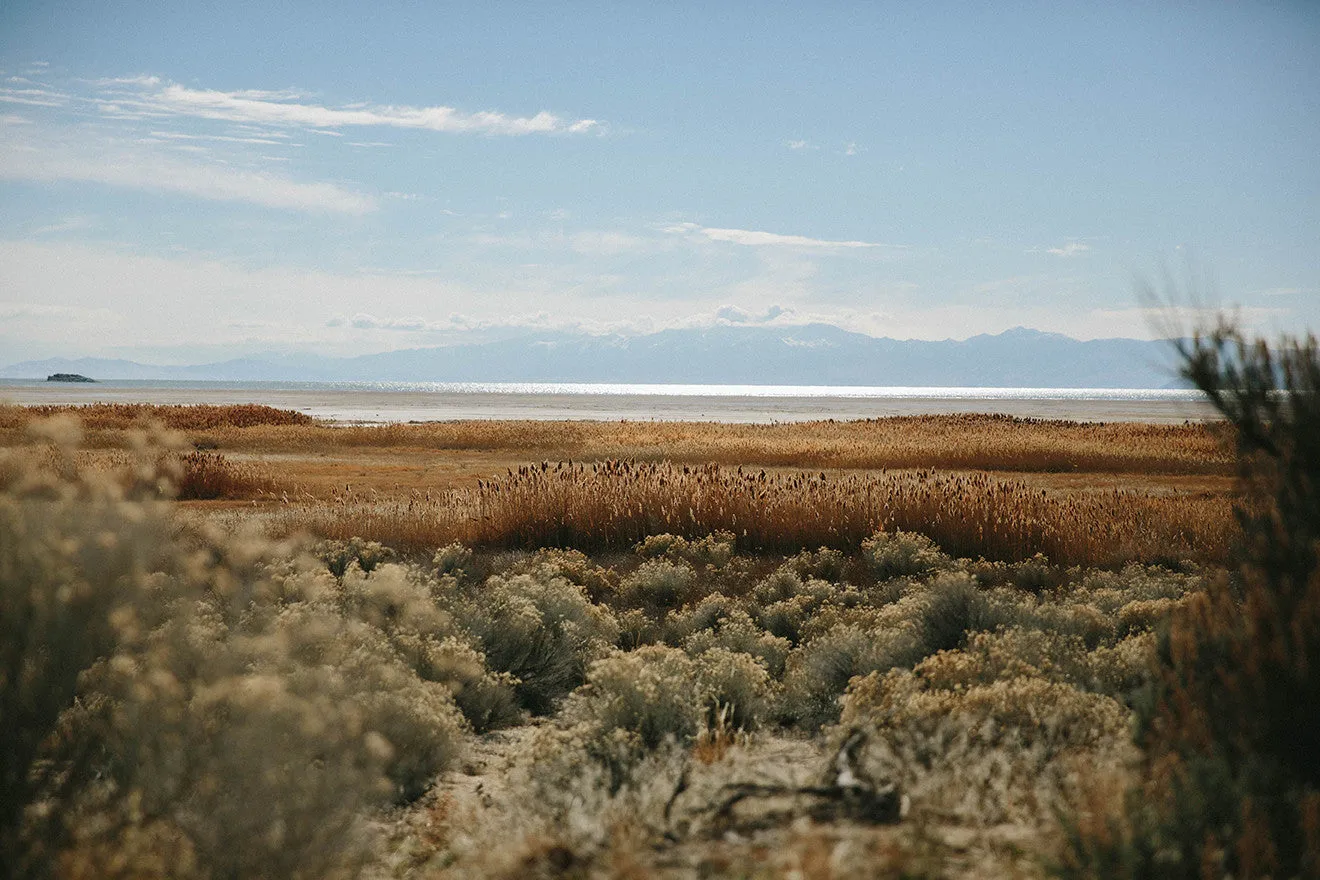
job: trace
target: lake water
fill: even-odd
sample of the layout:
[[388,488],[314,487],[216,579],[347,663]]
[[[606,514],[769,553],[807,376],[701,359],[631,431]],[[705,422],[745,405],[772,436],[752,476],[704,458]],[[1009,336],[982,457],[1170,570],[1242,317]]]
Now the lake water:
[[217,404],[256,403],[300,411],[337,422],[394,422],[475,419],[691,420],[760,423],[950,413],[1001,413],[1020,417],[1098,421],[1135,421],[1171,424],[1216,417],[1199,392],[1185,390],[1034,388],[587,384],[583,383],[397,383],[235,382],[126,380],[90,384],[0,379],[0,402],[27,404],[79,404],[102,402],[169,404]]

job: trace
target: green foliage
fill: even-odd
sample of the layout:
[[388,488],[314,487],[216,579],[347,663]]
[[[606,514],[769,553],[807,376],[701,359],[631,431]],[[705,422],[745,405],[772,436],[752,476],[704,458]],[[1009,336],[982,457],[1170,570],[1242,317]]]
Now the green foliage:
[[666,559],[685,562],[694,567],[709,566],[716,569],[723,568],[733,558],[735,541],[733,533],[726,531],[719,531],[698,540],[691,540],[668,533],[649,536],[634,546],[634,552],[647,559]]
[[695,578],[693,570],[686,562],[674,563],[665,558],[657,558],[645,562],[635,571],[623,579],[618,588],[617,600],[620,605],[627,608],[639,608],[653,614],[662,614],[666,611],[678,608],[695,597]]
[[618,640],[619,624],[607,607],[594,605],[581,587],[558,575],[554,567],[542,566],[533,573],[492,576],[476,593],[455,603],[454,611],[463,627],[477,639],[491,669],[511,675],[519,705],[536,714],[546,714],[554,710],[559,699],[583,682],[587,666]]
[[897,530],[893,532],[878,532],[862,543],[862,556],[869,570],[879,580],[903,576],[920,576],[951,567],[952,561],[931,539],[921,534]]
[[374,541],[367,541],[357,537],[344,541],[326,541],[317,547],[317,554],[336,577],[343,577],[349,567],[355,564],[364,572],[371,572],[375,567],[393,557],[393,551]]

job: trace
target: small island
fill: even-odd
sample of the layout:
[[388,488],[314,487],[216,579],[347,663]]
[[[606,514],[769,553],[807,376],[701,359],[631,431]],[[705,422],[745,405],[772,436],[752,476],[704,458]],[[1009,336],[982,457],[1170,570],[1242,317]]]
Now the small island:
[[56,373],[48,376],[46,381],[51,382],[93,383],[97,380],[75,373]]

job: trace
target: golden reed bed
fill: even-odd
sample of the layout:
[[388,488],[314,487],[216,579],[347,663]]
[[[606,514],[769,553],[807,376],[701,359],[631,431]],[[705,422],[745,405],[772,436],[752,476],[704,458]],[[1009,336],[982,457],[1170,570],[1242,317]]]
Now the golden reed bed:
[[[200,508],[200,515],[259,520],[279,534],[305,531],[328,538],[361,537],[419,551],[456,541],[486,547],[618,550],[662,531],[696,538],[724,529],[736,535],[740,551],[785,552],[824,546],[851,549],[880,528],[922,532],[956,555],[1014,562],[1041,552],[1056,563],[1113,566],[1131,562],[1222,562],[1236,529],[1225,484],[1232,457],[1218,425],[1087,424],[968,415],[772,425],[689,423],[504,422],[476,421],[337,428],[291,412],[262,407],[153,407],[116,405],[79,408],[0,408],[0,440],[10,446],[25,444],[33,420],[72,412],[81,418],[88,461],[109,470],[120,463],[134,430],[153,421],[182,433],[183,443],[212,451],[181,456],[183,497],[230,500],[228,509]],[[482,453],[465,466],[475,475],[464,481],[421,478],[407,488],[388,484],[398,461],[429,463]],[[343,481],[311,491],[297,477],[333,453]],[[1069,492],[1033,485],[1033,473],[1079,474]],[[1172,489],[1167,484],[1198,474],[1220,491]],[[1112,489],[1112,474],[1125,474],[1123,489]],[[987,471],[1022,475],[1006,480]]]
[[0,443],[19,443],[30,420],[65,412],[79,415],[85,430],[85,444],[93,447],[122,445],[125,429],[155,421],[186,434],[197,446],[260,453],[372,449],[495,452],[525,460],[635,460],[772,467],[876,469],[934,468],[1032,472],[1083,472],[1136,474],[1231,475],[1233,450],[1221,423],[1166,425],[1049,421],[980,414],[904,417],[847,422],[825,421],[765,425],[667,422],[523,421],[463,421],[340,427],[315,421],[304,414],[260,406],[156,406],[119,404],[78,407],[0,407]]

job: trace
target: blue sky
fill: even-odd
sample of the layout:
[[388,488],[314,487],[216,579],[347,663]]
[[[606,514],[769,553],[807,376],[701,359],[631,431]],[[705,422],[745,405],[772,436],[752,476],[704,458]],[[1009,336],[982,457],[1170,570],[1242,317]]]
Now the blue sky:
[[636,333],[716,323],[794,324],[820,320],[874,335],[954,339],[1023,325],[1082,337],[1150,335],[1135,293],[1137,280],[1195,271],[1203,300],[1236,307],[1260,330],[1320,327],[1320,3],[676,4],[361,4],[7,3],[0,17],[0,361],[91,354],[186,362],[270,350],[351,354],[547,330]]

